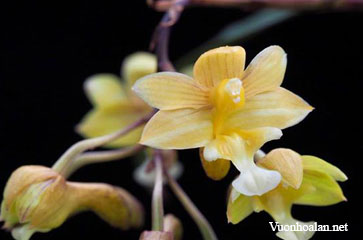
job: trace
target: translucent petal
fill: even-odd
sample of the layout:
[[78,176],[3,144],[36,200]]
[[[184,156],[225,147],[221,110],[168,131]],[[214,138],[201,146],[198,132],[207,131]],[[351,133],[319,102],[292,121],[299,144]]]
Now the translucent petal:
[[204,86],[209,87],[217,86],[219,82],[225,79],[236,78],[242,79],[245,63],[245,50],[241,47],[237,46],[233,47],[227,47],[222,47],[210,50],[211,51],[206,52],[199,57],[194,66],[194,79],[199,83]]
[[172,72],[163,72],[149,75],[140,79],[134,84],[133,89],[139,97],[140,97],[151,106],[163,110],[171,110],[183,108],[192,108],[197,109],[209,105],[209,92],[203,87],[196,83],[193,79],[186,75]]
[[278,46],[270,46],[265,49],[258,54],[252,61],[247,68],[242,79],[243,83],[244,83],[243,87],[245,88],[246,99],[250,98],[260,93],[273,90],[280,86],[283,80],[286,68],[287,62],[286,54],[282,48]]
[[140,143],[152,147],[164,149],[185,149],[201,147],[205,145],[212,140],[213,132],[213,128],[211,118],[211,114],[209,110],[179,109],[181,110],[160,111],[154,115],[152,119],[147,123],[144,129]]

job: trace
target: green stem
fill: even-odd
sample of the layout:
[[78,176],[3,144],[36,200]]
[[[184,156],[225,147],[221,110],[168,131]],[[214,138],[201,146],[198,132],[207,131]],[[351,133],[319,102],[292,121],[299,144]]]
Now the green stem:
[[72,169],[73,164],[76,158],[82,153],[90,149],[93,149],[104,145],[118,139],[119,138],[128,133],[134,129],[146,123],[155,113],[153,110],[150,114],[144,117],[124,128],[120,130],[110,134],[103,136],[90,139],[83,140],[75,144],[68,149],[57,161],[53,166],[52,169],[62,175],[68,175],[69,169]]
[[163,205],[163,172],[162,159],[161,155],[160,150],[155,150],[154,158],[155,168],[156,173],[155,182],[152,199],[152,230],[155,231],[163,231],[164,210]]
[[165,171],[164,174],[166,175],[170,187],[174,193],[178,198],[186,210],[190,215],[193,219],[197,225],[202,235],[204,240],[216,240],[218,239],[213,229],[210,224],[204,216],[198,209],[187,195],[175,180]]
[[144,149],[144,146],[142,145],[137,144],[137,145],[129,147],[121,148],[122,149],[109,150],[93,152],[88,152],[81,154],[73,161],[72,165],[68,168],[66,172],[64,170],[63,175],[66,179],[76,171],[84,166],[91,164],[107,162],[121,159],[126,158]]

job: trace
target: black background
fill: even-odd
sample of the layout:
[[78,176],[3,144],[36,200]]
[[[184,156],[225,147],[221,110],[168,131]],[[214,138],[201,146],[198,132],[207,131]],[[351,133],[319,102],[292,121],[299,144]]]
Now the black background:
[[[2,191],[7,179],[13,170],[22,165],[35,164],[50,166],[69,146],[81,138],[73,131],[74,126],[91,107],[82,90],[82,84],[85,78],[95,73],[106,72],[118,74],[122,60],[127,55],[139,50],[147,50],[151,34],[161,15],[148,8],[144,1],[74,2],[70,5],[55,3],[42,3],[33,1],[15,6],[2,6],[1,36],[0,93],[0,191]],[[309,12],[261,33],[242,43],[247,52],[248,61],[265,47],[275,44],[282,46],[288,54],[288,68],[283,86],[300,95],[316,108],[302,123],[285,131],[281,140],[266,144],[263,150],[267,151],[275,147],[289,147],[302,154],[312,154],[329,161],[342,169],[349,176],[349,180],[341,185],[349,201],[334,206],[322,207],[295,206],[292,211],[295,218],[306,221],[314,220],[321,224],[348,224],[349,232],[318,232],[313,239],[333,239],[337,238],[354,239],[352,235],[360,233],[363,220],[353,217],[360,214],[361,169],[359,165],[362,160],[361,127],[363,64],[363,37],[360,33],[363,20],[363,12],[320,12]],[[246,239],[275,238],[268,223],[271,219],[266,213],[254,214],[238,225],[227,224],[225,199],[226,190],[237,171],[232,171],[226,179],[220,182],[214,182],[206,178],[199,163],[197,150],[185,150],[178,154],[186,169],[180,182],[214,227],[220,239]],[[172,33],[171,42],[171,59],[176,59],[213,36],[226,25],[251,13],[237,9],[193,8],[186,11]],[[99,181],[121,186],[129,190],[143,202],[147,212],[145,229],[150,229],[150,194],[132,180],[133,163],[131,159],[84,167],[70,179],[84,182]],[[108,226],[91,213],[83,213],[68,220],[63,226],[46,234],[36,234],[32,239],[98,239],[102,237],[109,239],[138,239],[139,231],[123,232]],[[185,228],[185,239],[201,239],[197,228],[167,188],[165,209],[181,218]],[[10,234],[0,231],[0,239],[11,239]]]

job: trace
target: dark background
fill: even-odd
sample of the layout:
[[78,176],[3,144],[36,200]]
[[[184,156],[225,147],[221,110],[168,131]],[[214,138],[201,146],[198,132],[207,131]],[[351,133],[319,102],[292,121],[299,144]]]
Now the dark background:
[[[95,73],[106,72],[119,74],[121,60],[127,55],[139,50],[147,50],[151,34],[161,15],[148,8],[144,1],[100,1],[93,3],[84,1],[70,5],[51,3],[45,4],[33,1],[15,6],[2,6],[1,36],[0,93],[0,189],[1,193],[10,173],[21,165],[36,164],[50,166],[72,144],[81,139],[73,130],[75,125],[91,107],[82,90],[82,84],[85,78]],[[302,154],[312,154],[329,161],[342,169],[349,176],[349,180],[341,185],[349,201],[328,207],[295,206],[292,211],[295,218],[306,221],[314,220],[321,224],[349,224],[348,232],[318,232],[313,239],[331,239],[340,238],[351,239],[361,231],[362,220],[353,216],[363,212],[359,205],[361,201],[361,169],[359,165],[362,160],[361,127],[363,64],[363,37],[360,33],[363,20],[363,12],[319,12],[305,12],[300,16],[265,31],[242,43],[247,52],[248,61],[265,47],[275,44],[281,45],[288,54],[288,68],[283,86],[303,97],[316,108],[302,123],[285,131],[282,139],[265,145],[263,150],[267,151],[275,147],[289,147]],[[237,172],[233,170],[225,180],[216,183],[206,178],[202,170],[196,150],[180,151],[179,156],[185,167],[185,172],[180,182],[214,227],[221,240],[275,238],[268,223],[271,219],[266,213],[254,214],[238,225],[227,224],[225,199],[226,189]],[[237,9],[193,8],[186,11],[174,29],[171,40],[171,58],[176,59],[213,36],[226,25],[251,13]],[[132,180],[133,163],[131,159],[85,167],[72,176],[72,180],[87,182],[93,181],[104,182],[125,187],[143,202],[147,212],[145,229],[150,229],[150,194]],[[91,213],[83,213],[70,219],[62,226],[47,234],[36,234],[32,239],[98,239],[102,237],[108,239],[138,239],[139,231],[123,232],[108,226]],[[165,210],[176,214],[183,222],[185,229],[185,239],[201,239],[197,228],[167,188]],[[10,234],[0,231],[0,240],[11,239]]]

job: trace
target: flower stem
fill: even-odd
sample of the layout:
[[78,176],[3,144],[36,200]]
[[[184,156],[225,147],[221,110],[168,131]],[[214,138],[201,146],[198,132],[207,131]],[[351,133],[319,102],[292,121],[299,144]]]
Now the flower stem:
[[[170,33],[172,27],[179,19],[185,7],[189,2],[189,0],[175,0],[170,2],[173,3],[169,6],[168,10],[164,15],[160,22],[156,28],[153,34],[152,40],[150,44],[150,49],[155,51],[158,61],[158,71],[175,71],[175,68],[171,62],[169,58],[169,53],[168,53]],[[154,4],[154,1],[150,1],[150,5]]]
[[166,176],[170,187],[174,193],[178,198],[186,210],[190,215],[193,219],[197,225],[202,235],[204,240],[216,240],[218,239],[213,229],[210,224],[200,211],[198,209],[187,195],[175,180],[165,171],[164,173]]
[[99,137],[84,140],[80,141],[69,148],[56,162],[53,166],[52,169],[62,175],[69,175],[68,171],[72,171],[73,165],[76,158],[82,153],[90,149],[96,148],[104,145],[118,139],[119,138],[145,123],[154,115],[156,111],[154,110],[149,114],[126,127],[122,129],[107,135]]
[[132,146],[119,149],[111,150],[99,151],[82,153],[77,157],[76,158],[66,172],[63,173],[63,177],[67,178],[71,175],[76,171],[82,167],[90,164],[106,162],[123,159],[128,157],[144,149],[144,146],[139,144]]
[[155,150],[154,156],[155,168],[156,173],[155,182],[152,199],[152,230],[155,231],[163,231],[164,208],[163,207],[163,167],[162,158],[160,150]]
[[[298,1],[286,0],[253,0],[255,1],[247,0],[189,0],[189,5],[207,6],[224,7],[230,7],[253,8],[257,7],[262,8],[272,7],[270,8],[282,8],[305,9],[332,9],[361,7],[363,6],[363,2],[359,0],[302,0]],[[156,0],[152,1],[148,4],[153,7],[158,11],[167,11],[173,5],[176,0]]]

